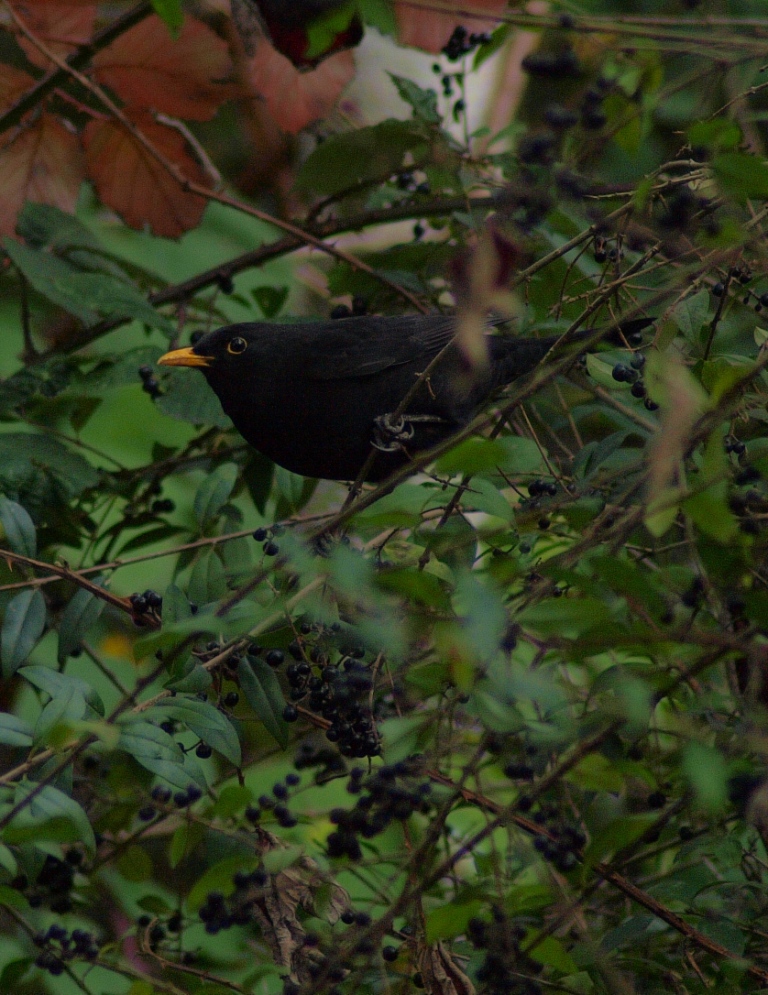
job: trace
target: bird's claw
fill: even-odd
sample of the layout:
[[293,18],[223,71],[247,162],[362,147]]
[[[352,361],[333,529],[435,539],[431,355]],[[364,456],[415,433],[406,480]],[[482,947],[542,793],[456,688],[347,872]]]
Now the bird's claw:
[[404,449],[404,443],[412,439],[415,434],[415,424],[420,423],[441,423],[446,420],[436,415],[409,415],[399,416],[395,419],[390,412],[375,418],[372,445],[377,449],[384,452],[396,452]]

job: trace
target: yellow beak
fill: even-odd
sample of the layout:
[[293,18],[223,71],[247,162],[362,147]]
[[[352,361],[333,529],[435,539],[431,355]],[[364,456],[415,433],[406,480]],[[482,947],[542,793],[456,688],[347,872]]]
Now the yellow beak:
[[170,351],[159,358],[158,364],[172,366],[203,367],[208,367],[213,361],[214,357],[206,356],[202,356],[195,353],[191,347]]

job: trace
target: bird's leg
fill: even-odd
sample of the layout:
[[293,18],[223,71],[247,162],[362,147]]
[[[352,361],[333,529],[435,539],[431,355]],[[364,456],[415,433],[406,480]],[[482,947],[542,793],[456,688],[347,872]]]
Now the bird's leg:
[[404,415],[394,419],[390,412],[375,418],[372,444],[376,449],[386,452],[401,451],[404,447],[404,443],[412,439],[415,433],[415,425],[427,423],[436,424],[445,424],[446,420],[436,415]]

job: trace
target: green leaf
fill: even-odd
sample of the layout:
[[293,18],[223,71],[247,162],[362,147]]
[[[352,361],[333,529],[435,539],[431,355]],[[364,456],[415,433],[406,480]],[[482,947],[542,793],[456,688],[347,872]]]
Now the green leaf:
[[711,168],[721,188],[743,202],[747,198],[765,199],[768,195],[768,165],[760,158],[740,152],[725,152],[716,156],[712,161]]
[[164,376],[162,382],[162,393],[155,401],[158,408],[165,414],[175,419],[198,425],[211,425],[224,429],[232,427],[232,422],[223,411],[216,395],[203,377],[196,375],[194,371],[182,369],[171,369]]
[[395,172],[402,168],[405,154],[425,144],[425,130],[415,122],[388,119],[375,126],[360,128],[332,136],[316,147],[302,166],[296,181],[297,189],[328,196],[358,188],[365,191],[369,184],[379,181],[382,175]]
[[161,760],[180,764],[184,755],[178,744],[169,733],[142,717],[130,717],[120,724],[119,748],[130,754],[141,764],[147,759],[154,760]]
[[674,309],[670,317],[680,330],[688,342],[693,343],[697,341],[699,333],[708,316],[710,303],[710,295],[708,290],[701,290],[696,294],[681,301]]
[[472,437],[461,442],[447,453],[440,457],[436,464],[437,473],[452,475],[459,472],[473,475],[488,470],[493,470],[497,467],[506,463],[506,451],[502,441],[479,437]]
[[4,248],[15,265],[34,289],[47,299],[76,317],[86,325],[94,324],[99,316],[96,310],[88,306],[86,302],[70,292],[67,288],[67,282],[78,272],[75,268],[51,253],[37,251],[6,237],[3,241]]
[[288,742],[288,728],[282,717],[285,703],[278,680],[273,670],[261,658],[248,658],[240,662],[238,669],[238,677],[242,691],[257,717],[281,747],[285,749]]
[[479,659],[486,659],[495,655],[508,624],[507,613],[499,593],[489,584],[480,583],[476,576],[467,572],[460,577],[456,585],[456,608],[462,619],[462,625],[469,643]]
[[630,845],[647,831],[656,820],[657,816],[652,813],[623,816],[602,827],[592,834],[592,838],[584,853],[585,864],[590,867],[595,865],[609,855],[615,854]]
[[0,654],[2,658],[3,675],[8,679],[24,663],[44,631],[46,620],[46,607],[44,597],[38,588],[20,591],[7,605],[0,635]]
[[[15,804],[27,802],[10,824],[9,829],[16,825],[32,824],[38,827],[40,838],[44,838],[46,824],[55,820],[63,820],[71,825],[76,833],[75,839],[83,843],[90,853],[94,853],[96,846],[94,833],[87,815],[81,806],[71,797],[52,785],[47,784],[42,787],[32,781],[25,780],[18,784],[15,795]],[[35,792],[34,797],[29,797]]]
[[188,593],[191,600],[198,604],[204,605],[216,601],[225,594],[227,589],[225,573],[221,560],[214,549],[209,548],[202,551],[198,556],[193,566],[188,587]]
[[184,15],[182,4],[182,0],[152,0],[152,7],[168,28],[170,33],[173,38],[177,37],[183,24]]
[[160,716],[162,721],[169,717],[181,721],[196,735],[236,766],[241,763],[241,751],[237,734],[230,720],[211,703],[194,698],[177,695],[171,698],[162,699],[152,708],[152,714]]
[[85,698],[80,689],[70,685],[45,705],[35,725],[34,736],[35,745],[41,746],[48,743],[50,735],[57,727],[63,723],[70,726],[86,718],[88,708]]
[[688,140],[692,146],[705,146],[717,150],[729,150],[737,147],[741,141],[742,134],[740,127],[733,119],[718,117],[713,119],[698,121],[688,129]]
[[[97,622],[105,606],[105,602],[86,589],[81,588],[74,595],[65,609],[59,624],[58,663],[63,664],[69,655],[79,647],[84,637]],[[99,578],[95,578],[93,583],[99,586]]]
[[184,593],[177,585],[173,583],[167,586],[163,594],[162,613],[162,621],[164,626],[191,618],[192,614],[190,603],[187,597]]
[[427,944],[433,944],[440,940],[449,939],[465,933],[469,920],[476,916],[486,907],[487,903],[479,898],[475,898],[464,901],[459,897],[454,897],[450,902],[431,910],[428,914],[426,920],[426,940]]
[[201,825],[185,822],[177,828],[173,835],[169,853],[169,862],[173,869],[186,857],[192,854],[201,843],[204,831]]
[[98,694],[89,683],[82,679],[44,666],[28,666],[20,669],[19,674],[36,687],[53,699],[57,697],[69,694],[70,688],[80,693],[93,711],[93,717],[100,717],[104,715],[105,711],[103,702]]
[[424,89],[420,87],[410,79],[389,73],[391,79],[395,85],[401,99],[411,106],[415,117],[430,125],[438,125],[441,119],[438,108],[437,93],[431,89]]
[[561,598],[556,600],[552,599],[523,609],[517,616],[517,621],[525,628],[529,627],[543,635],[556,635],[562,638],[575,639],[590,629],[611,626],[611,614],[608,606],[601,601],[594,598]]
[[0,743],[14,747],[28,747],[32,745],[32,727],[25,720],[6,712],[0,712]]
[[175,333],[175,326],[171,321],[155,309],[134,285],[107,274],[75,272],[67,276],[60,274],[53,279],[53,285],[62,297],[69,294],[75,302],[82,302],[105,320],[118,319],[133,319],[160,330],[171,336]]
[[16,230],[20,237],[33,249],[39,249],[47,246],[55,250],[79,248],[97,252],[101,251],[101,245],[91,230],[75,217],[52,205],[27,201],[19,215],[16,224]]
[[264,314],[266,318],[271,319],[275,318],[283,306],[288,296],[289,290],[287,286],[274,287],[270,286],[260,286],[253,289],[251,293],[256,302]]
[[712,814],[722,812],[728,804],[728,787],[729,773],[727,764],[720,751],[702,743],[693,741],[686,744],[683,750],[682,769],[694,793],[695,798],[699,806]]
[[87,488],[96,486],[99,480],[98,472],[80,455],[71,451],[57,439],[43,434],[13,432],[0,435],[0,489],[22,503],[34,514],[36,508],[45,508],[71,500]]
[[309,45],[305,53],[306,58],[317,58],[332,49],[338,35],[347,31],[357,12],[357,0],[348,0],[330,8],[328,13],[313,17],[309,20],[307,33]]
[[196,492],[193,504],[195,515],[202,530],[213,523],[231,495],[238,478],[239,471],[237,466],[233,464],[224,464],[216,469],[212,474],[206,477]]
[[0,495],[0,522],[5,533],[5,538],[12,551],[31,558],[36,556],[37,546],[35,525],[25,508],[16,502],[8,500],[4,495]]

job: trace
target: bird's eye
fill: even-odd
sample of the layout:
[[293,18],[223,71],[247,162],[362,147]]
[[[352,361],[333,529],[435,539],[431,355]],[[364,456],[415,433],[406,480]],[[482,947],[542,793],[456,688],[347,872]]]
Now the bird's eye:
[[243,337],[235,336],[227,343],[227,349],[230,354],[237,355],[243,353],[247,348],[247,342]]

